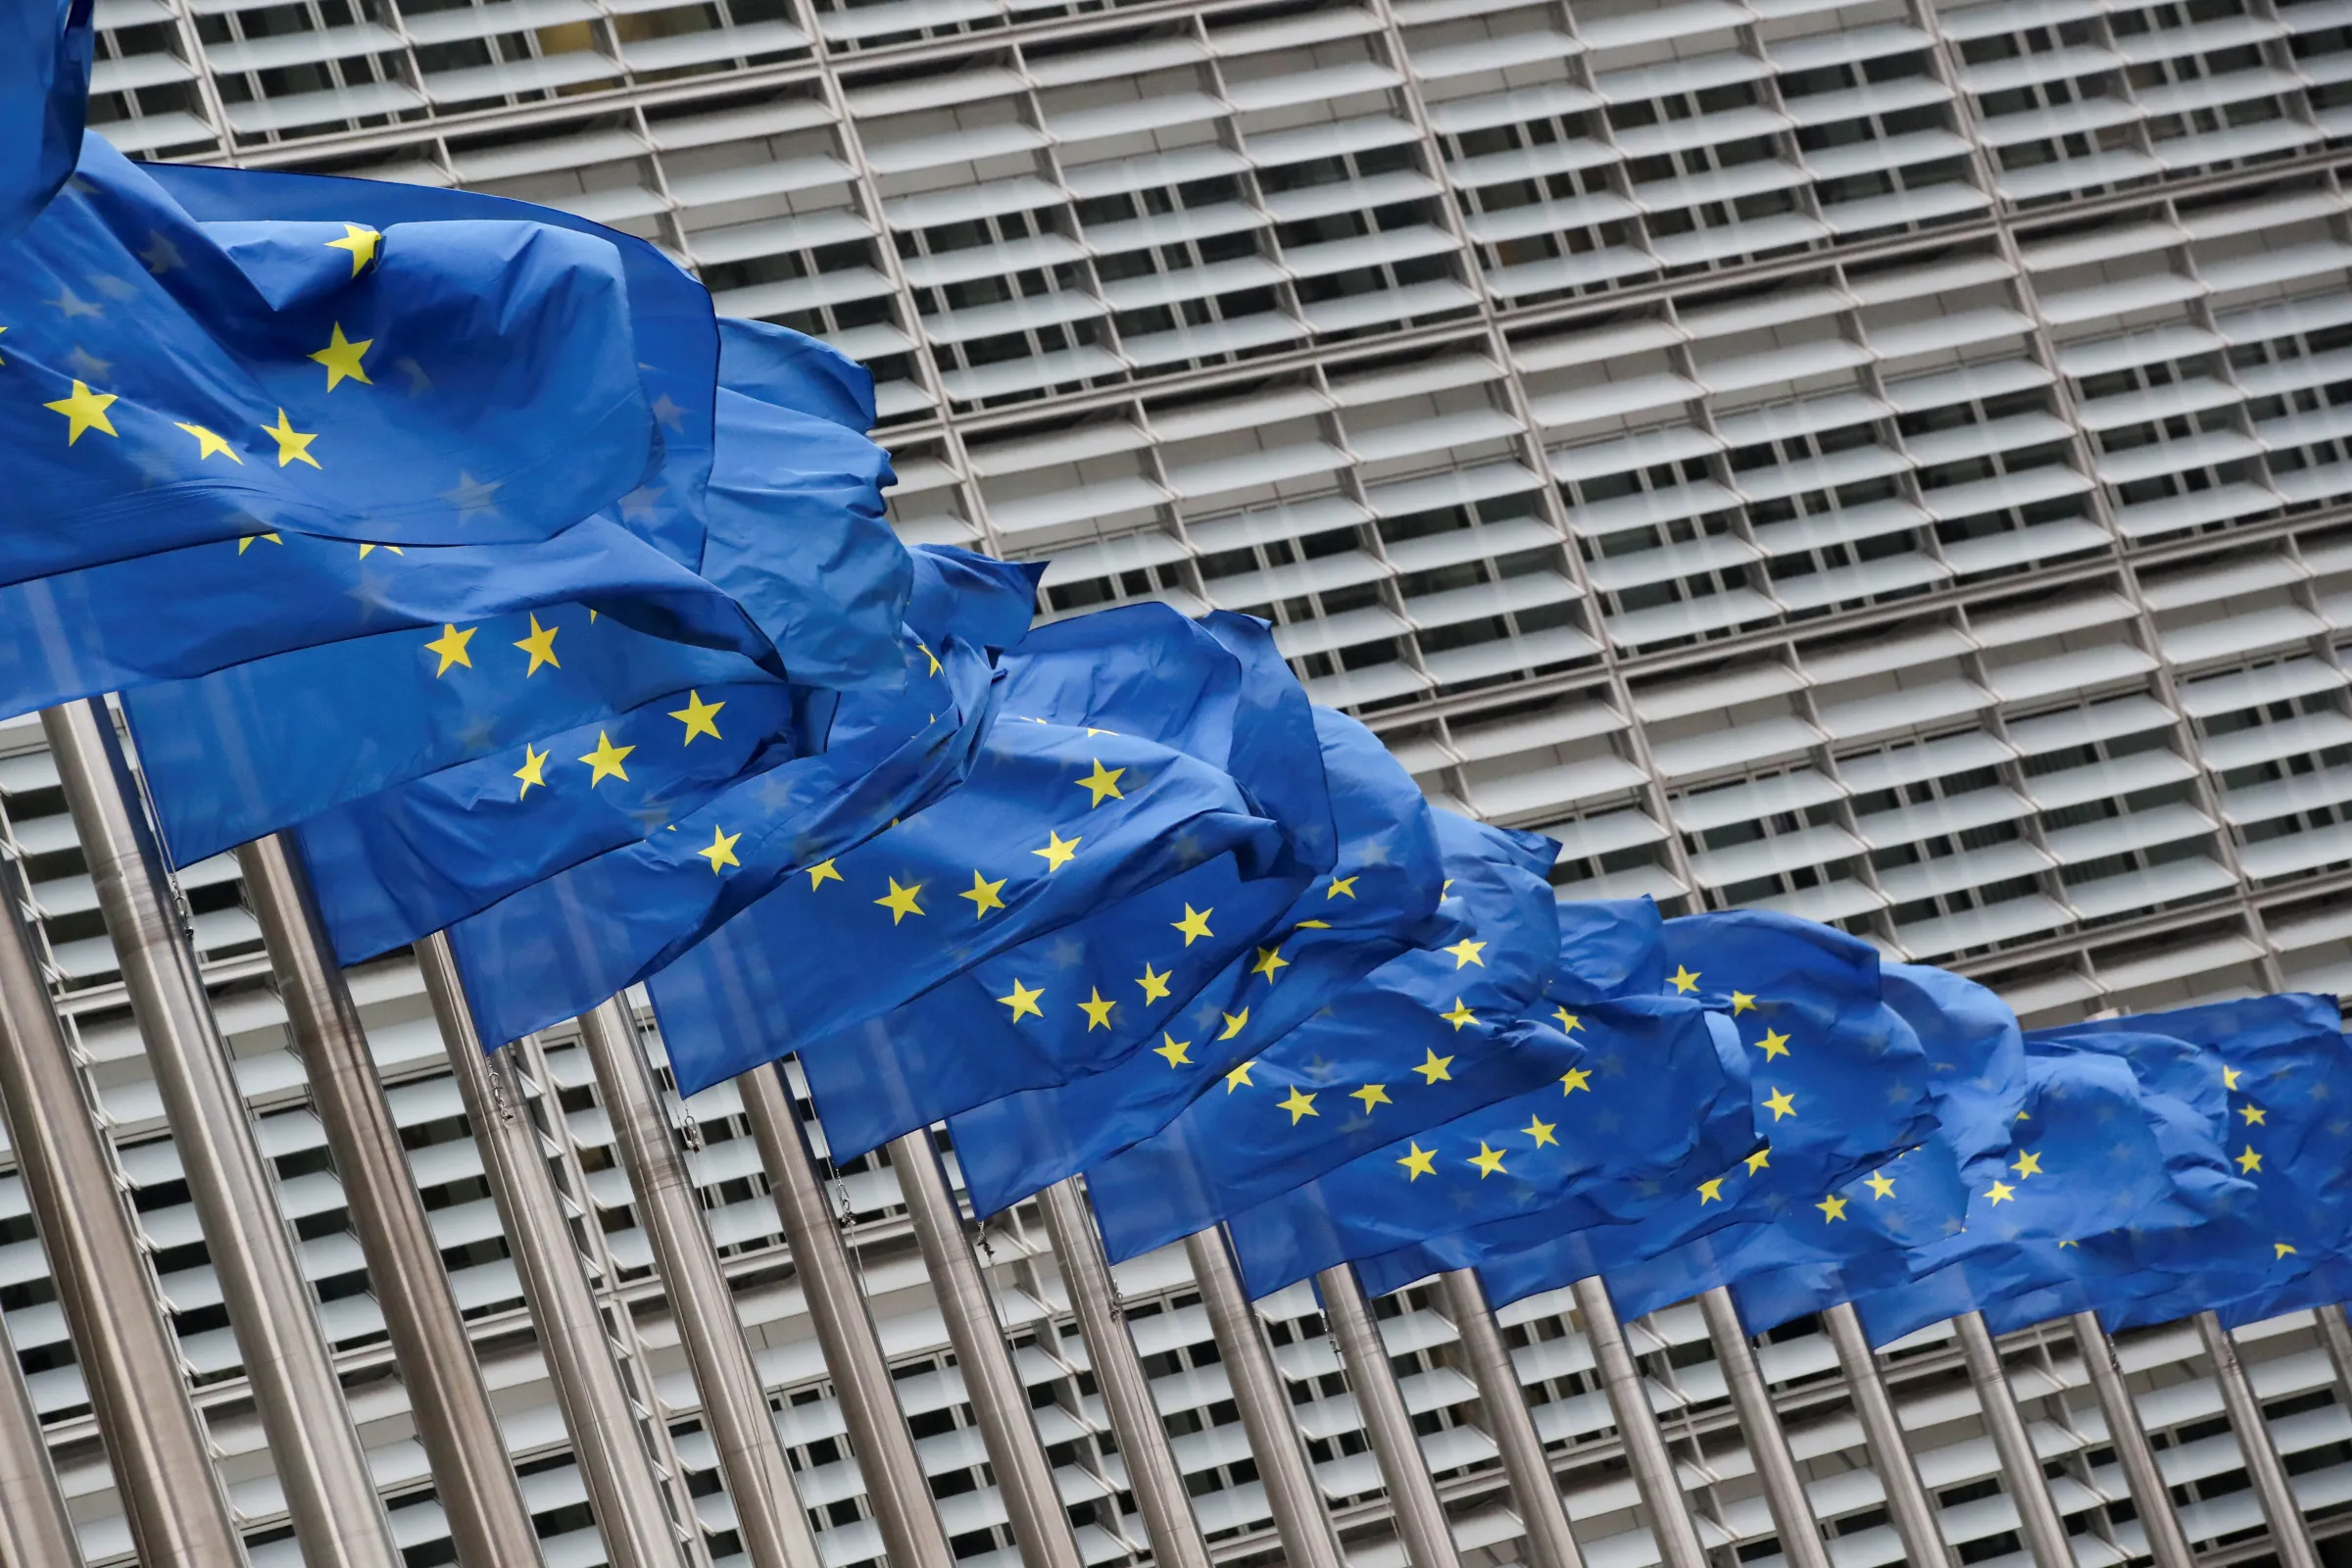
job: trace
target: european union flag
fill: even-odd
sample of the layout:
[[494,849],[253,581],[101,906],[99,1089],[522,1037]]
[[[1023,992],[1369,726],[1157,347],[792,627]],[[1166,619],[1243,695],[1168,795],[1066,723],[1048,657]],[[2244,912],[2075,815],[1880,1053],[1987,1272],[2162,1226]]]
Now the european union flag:
[[1198,1100],[1161,1133],[1089,1169],[1088,1182],[1109,1255],[1117,1261],[1194,1233],[1390,1143],[1396,1134],[1429,1127],[1546,1082],[1581,1063],[1583,1052],[1558,1029],[1526,1016],[1559,950],[1554,898],[1544,875],[1558,850],[1554,842],[1440,812],[1435,819],[1454,911],[1471,929],[1458,941],[1397,956],[1226,1074],[1222,1090]]
[[11,0],[0,12],[0,245],[32,221],[71,175],[80,144],[94,50],[91,0]]
[[[1165,1027],[1229,963],[1256,948],[1259,967],[1284,966],[1281,937],[1259,946],[1286,908],[1329,866],[1334,834],[1331,793],[1313,742],[1317,716],[1260,622],[1219,613],[1197,625],[1162,606],[1142,606],[1065,620],[1032,634],[1006,665],[1004,700],[1008,710],[1060,723],[1110,728],[1165,744],[1225,768],[1301,849],[1296,873],[1248,879],[1228,855],[963,971],[908,1004],[836,1036],[798,1043],[799,1058],[837,1156],[854,1154],[986,1101],[1102,1070],[1172,1035]],[[762,1021],[674,1012],[663,1021],[683,1039],[760,1037]],[[996,999],[1028,990],[1034,1005],[1011,1013]]]
[[[1370,732],[1347,716],[1320,708],[1314,711],[1340,849],[1330,874],[1308,886],[1273,925],[1280,940],[1255,946],[1209,978],[1145,1047],[1090,1076],[978,1104],[950,1121],[961,1172],[977,1211],[991,1214],[1158,1132],[1229,1071],[1314,1015],[1365,976],[1405,952],[1469,936],[1467,928],[1439,908],[1443,876],[1434,815],[1411,778]],[[1182,935],[1194,943],[1215,940],[1221,928],[1217,906],[1194,905]]]
[[[776,1042],[819,1038],[894,1008],[972,963],[1229,852],[1249,875],[1279,874],[1289,858],[1280,824],[1258,813],[1225,772],[1163,746],[1112,733],[1022,720],[991,710],[973,765],[958,785],[894,825],[877,816],[871,838],[834,858],[782,852],[711,881],[687,875],[662,836],[600,858],[520,892],[451,931],[485,1038],[504,1040],[575,1012],[668,964],[725,924],[697,963],[653,985],[658,1008],[683,985],[742,987],[770,1023],[763,1040],[719,1042],[716,1054],[671,1040],[671,1066],[687,1094],[775,1058]],[[681,842],[709,824],[722,842],[747,816],[731,791],[680,822]],[[1036,1005],[1024,990],[1000,1003],[1009,1008]],[[692,1004],[717,1015],[745,1004]]]
[[1,375],[0,447],[11,455],[18,525],[0,531],[0,583],[192,545],[286,530],[403,545],[544,539],[638,485],[656,458],[655,421],[638,378],[618,255],[609,244],[546,225],[466,222],[376,229],[353,222],[199,224],[95,134],[85,136],[77,176],[0,255],[0,296],[19,302]]

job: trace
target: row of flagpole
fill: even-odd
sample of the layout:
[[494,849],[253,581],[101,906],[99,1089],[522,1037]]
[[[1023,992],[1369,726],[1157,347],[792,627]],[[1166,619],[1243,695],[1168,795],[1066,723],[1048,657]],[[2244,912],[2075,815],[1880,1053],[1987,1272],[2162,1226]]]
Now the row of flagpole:
[[[50,710],[42,718],[212,1258],[298,1544],[312,1568],[392,1568],[400,1559],[287,1227],[121,743],[101,703]],[[9,868],[0,948],[0,1104],[137,1555],[146,1568],[215,1568],[244,1560],[238,1533],[127,1199],[42,972],[27,885]],[[298,858],[274,837],[240,850],[240,863],[460,1564],[474,1568],[537,1561],[534,1529],[343,975],[331,960]],[[631,1386],[548,1165],[552,1147],[511,1059],[481,1053],[446,943],[428,938],[416,955],[587,1494],[613,1568],[695,1568],[709,1560],[690,1498],[660,1463],[647,1424],[663,1419],[653,1388]],[[617,998],[579,1019],[580,1033],[685,1353],[745,1552],[755,1568],[821,1568],[816,1541],[632,1013]],[[797,1107],[779,1073],[742,1078],[744,1104],[887,1554],[897,1568],[951,1568],[951,1549]],[[1080,1553],[1000,1319],[928,1131],[891,1146],[900,1185],[1022,1560],[1030,1568],[1079,1568]],[[1081,1192],[1064,1181],[1040,1202],[1156,1563],[1205,1568],[1210,1560]],[[1286,1558],[1294,1568],[1345,1568],[1282,1376],[1218,1230],[1190,1238],[1187,1250]],[[1411,1568],[1460,1568],[1450,1530],[1369,1302],[1348,1267],[1316,1281]],[[1524,1530],[1530,1568],[1583,1568],[1564,1505],[1502,1336],[1472,1273],[1440,1282]],[[1572,1292],[1647,1521],[1666,1568],[1703,1568],[1707,1552],[1626,1334],[1597,1280]],[[1828,1568],[1826,1544],[1757,1357],[1726,1291],[1700,1299],[1735,1412],[1789,1568]],[[56,1568],[81,1561],[29,1393],[0,1329],[0,1568]],[[1907,1562],[1953,1562],[1857,1316],[1841,1306],[1823,1314]],[[1960,1349],[2034,1568],[2070,1568],[2073,1555],[2033,1437],[1982,1317],[1956,1319]],[[2191,1568],[2189,1545],[2107,1337],[2086,1313],[2071,1323],[2156,1568]],[[2208,1312],[2197,1326],[2283,1568],[2318,1568],[2317,1552],[2228,1331]],[[2342,1396],[2352,1401],[2352,1326],[2334,1307],[2318,1314]]]

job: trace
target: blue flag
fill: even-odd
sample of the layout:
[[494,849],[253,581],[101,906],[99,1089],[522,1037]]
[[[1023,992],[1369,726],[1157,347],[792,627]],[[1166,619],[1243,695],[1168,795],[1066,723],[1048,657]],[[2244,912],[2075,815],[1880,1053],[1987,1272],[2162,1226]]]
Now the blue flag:
[[[1400,954],[1471,934],[1439,906],[1443,877],[1434,816],[1411,778],[1370,732],[1350,718],[1320,708],[1314,711],[1340,847],[1331,873],[1308,886],[1273,925],[1274,940],[1253,946],[1196,988],[1189,1002],[1138,1050],[1090,1076],[982,1103],[951,1119],[963,1179],[978,1212],[993,1213],[1157,1133],[1228,1072],[1318,1012],[1361,979]],[[1222,929],[1216,906],[1195,905],[1180,935],[1195,944],[1214,941]]]
[[0,9],[0,245],[8,241],[33,220],[72,174],[81,142],[94,47],[91,0],[9,0]]
[[0,296],[24,303],[8,336],[0,444],[12,457],[16,525],[0,530],[0,583],[192,545],[289,530],[400,545],[545,539],[636,486],[656,458],[655,421],[638,378],[619,258],[610,244],[547,225],[469,222],[374,228],[348,222],[197,224],[152,180],[91,133],[70,186],[0,254]]
[[[1247,879],[1227,855],[956,974],[914,1001],[837,1036],[798,1043],[798,1055],[838,1158],[986,1102],[1106,1069],[1174,1035],[1166,1028],[1228,964],[1255,949],[1261,965],[1284,965],[1276,921],[1328,865],[1334,832],[1331,794],[1312,739],[1318,718],[1259,621],[1220,614],[1196,626],[1161,606],[1087,615],[1040,630],[1006,662],[1005,709],[1057,722],[1118,728],[1222,765],[1303,847],[1297,874]],[[682,1039],[758,1039],[766,1032],[760,1017],[717,1019],[679,1010],[663,1020]],[[1187,669],[1210,661],[1231,666],[1239,680],[1229,687],[1196,678]],[[1014,1011],[997,999],[1025,992],[1033,1004]]]
[[1429,1127],[1546,1082],[1581,1064],[1583,1052],[1555,1026],[1527,1015],[1559,950],[1554,899],[1544,875],[1558,848],[1553,842],[1440,812],[1435,819],[1453,911],[1471,930],[1455,942],[1399,956],[1227,1073],[1221,1089],[1197,1101],[1161,1132],[1088,1170],[1088,1186],[1113,1261],[1185,1237],[1388,1144],[1397,1134]]

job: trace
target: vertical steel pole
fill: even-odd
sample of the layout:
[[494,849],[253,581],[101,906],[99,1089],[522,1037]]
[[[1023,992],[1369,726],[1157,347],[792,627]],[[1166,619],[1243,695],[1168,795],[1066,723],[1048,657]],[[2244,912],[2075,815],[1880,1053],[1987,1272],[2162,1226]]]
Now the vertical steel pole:
[[2194,1568],[2194,1558],[2134,1402],[2124,1380],[2112,1343],[2093,1312],[2075,1313],[2068,1319],[2090,1376],[2112,1445],[2121,1464],[2156,1568]]
[[1855,1308],[1842,1302],[1827,1308],[1822,1315],[1864,1432],[1872,1466],[1882,1480],[1888,1515],[1904,1550],[1904,1561],[1916,1568],[1956,1568],[1956,1561],[1907,1446],[1880,1367]]
[[1646,1392],[1602,1279],[1596,1276],[1575,1282],[1572,1291],[1641,1495],[1649,1514],[1652,1532],[1664,1568],[1707,1568],[1704,1551]]
[[1387,1490],[1396,1527],[1412,1568],[1460,1568],[1460,1558],[1375,1318],[1351,1267],[1344,1263],[1317,1273],[1316,1282]]
[[2074,1568],[2075,1558],[2021,1410],[1988,1328],[1980,1312],[1968,1311],[1954,1318],[1969,1380],[1979,1398],[1984,1420],[1994,1446],[2006,1488],[2020,1517],[2020,1534],[2036,1568]]
[[2283,1568],[2321,1568],[2316,1546],[2270,1433],[2260,1405],[2229,1333],[2211,1310],[2198,1313],[2195,1322],[2214,1366],[2227,1412],[2271,1531],[2273,1548]]
[[387,1102],[348,985],[334,960],[307,872],[291,842],[281,833],[247,844],[237,851],[249,902],[259,921],[315,1109],[323,1127],[417,1433],[462,1568],[500,1568],[538,1561],[537,1537]]
[[2318,1308],[2315,1313],[2317,1327],[2329,1358],[2334,1377],[2337,1402],[2352,1410],[2352,1320],[2348,1320],[2345,1309],[2341,1304],[2331,1303]]
[[640,1223],[649,1238],[715,1447],[720,1474],[736,1511],[739,1535],[754,1568],[823,1568],[817,1545],[798,1496],[766,1396],[738,1318],[733,1294],[719,1266],[673,1126],[666,1117],[626,1002],[616,997],[579,1017],[582,1036],[635,1199]]
[[689,1557],[663,1496],[560,1198],[547,1169],[547,1154],[509,1058],[484,1054],[466,1001],[454,955],[445,937],[436,932],[416,944],[417,958],[532,1319],[589,1499],[613,1568],[675,1568]]
[[893,1568],[951,1568],[952,1554],[859,1285],[815,1170],[793,1098],[778,1066],[758,1068],[735,1079],[764,1166],[826,1367],[842,1405],[851,1441]]
[[1285,1568],[1345,1568],[1345,1560],[1291,1412],[1287,1387],[1274,1362],[1255,1314],[1245,1296],[1222,1227],[1213,1227],[1186,1239],[1187,1256],[1202,1298],[1283,1549]]
[[1448,1271],[1440,1277],[1448,1314],[1452,1319],[1485,1414],[1488,1433],[1495,1443],[1524,1527],[1528,1568],[1585,1568],[1555,1481],[1508,1349],[1474,1270]]
[[1157,1568],[1210,1568],[1210,1559],[1136,1348],[1122,1319],[1114,1285],[1088,1204],[1072,1178],[1052,1185],[1039,1196],[1042,1210],[1127,1475],[1147,1530]]
[[110,1458],[136,1555],[145,1568],[214,1568],[245,1562],[243,1547],[200,1420],[187,1396],[178,1345],[158,1304],[115,1170],[73,1066],[33,948],[26,904],[15,865],[0,861],[0,1109],[90,1399],[98,1433]]
[[1003,1329],[928,1130],[918,1129],[892,1141],[889,1150],[919,1248],[944,1313],[951,1340],[1025,1568],[1081,1568],[1075,1539],[1032,1417],[1026,1389],[1016,1374]]
[[137,1022],[302,1552],[311,1568],[399,1568],[400,1559],[318,1319],[317,1306],[211,1009],[187,930],[165,879],[163,856],[144,815],[122,748],[103,702],[92,700],[47,709],[41,717]]
[[1716,1287],[1700,1295],[1701,1311],[1716,1354],[1722,1366],[1736,1416],[1744,1434],[1787,1563],[1792,1568],[1830,1568],[1829,1558],[1793,1455],[1729,1288]]
[[21,1365],[4,1322],[0,1322],[0,1568],[78,1568],[83,1560],[42,1432],[38,1413],[23,1377]]

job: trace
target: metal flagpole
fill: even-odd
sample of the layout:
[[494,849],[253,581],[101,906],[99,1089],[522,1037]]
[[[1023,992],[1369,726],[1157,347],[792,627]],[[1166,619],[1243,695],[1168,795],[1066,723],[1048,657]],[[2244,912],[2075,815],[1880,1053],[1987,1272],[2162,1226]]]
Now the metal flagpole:
[[764,1166],[825,1364],[843,1409],[851,1443],[893,1568],[951,1568],[952,1553],[894,1388],[873,1323],[809,1154],[807,1138],[780,1065],[745,1072],[735,1080]]
[[2112,1446],[2118,1455],[2155,1568],[2194,1568],[2194,1554],[2183,1532],[2134,1402],[2125,1383],[2112,1343],[2093,1312],[2072,1313],[2069,1322],[2088,1370]]
[[1840,1364],[1850,1397],[1863,1426],[1872,1466],[1882,1480],[1887,1513],[1904,1550],[1903,1560],[1917,1568],[1957,1564],[1909,1450],[1887,1390],[1858,1315],[1850,1304],[1841,1302],[1825,1309],[1823,1319]]
[[591,1505],[613,1568],[676,1568],[689,1558],[663,1496],[557,1190],[547,1170],[547,1155],[510,1058],[484,1054],[466,1004],[454,956],[444,935],[434,932],[416,945],[417,958],[504,1231]]
[[2196,1324],[2214,1367],[2227,1412],[2271,1531],[2273,1548],[2283,1568],[2321,1568],[2317,1549],[2273,1441],[2260,1404],[2228,1331],[2212,1310],[2197,1313]]
[[348,1409],[290,1229],[281,1214],[249,1113],[211,1011],[188,932],[165,878],[162,855],[141,808],[122,744],[102,701],[90,700],[45,710],[41,717],[142,1038],[302,1553],[312,1568],[398,1568],[401,1559]]
[[1105,1403],[1129,1484],[1146,1526],[1156,1568],[1210,1568],[1210,1560],[1138,1351],[1122,1318],[1113,1281],[1086,1200],[1072,1178],[1053,1184],[1040,1195],[1041,1207],[1100,1390]]
[[1644,1386],[1602,1280],[1596,1276],[1575,1282],[1572,1288],[1637,1486],[1649,1514],[1652,1533],[1664,1568],[1707,1568],[1704,1552]]
[[735,1299],[714,1252],[673,1126],[665,1115],[634,1023],[623,1000],[615,997],[579,1017],[582,1039],[614,1131],[614,1139],[686,1352],[747,1555],[755,1568],[822,1568],[821,1557],[797,1493],[766,1395],[736,1313]]
[[38,1413],[23,1377],[22,1367],[4,1322],[0,1322],[0,1568],[78,1568],[83,1561],[42,1432]]
[[1371,1307],[1350,1266],[1344,1263],[1318,1272],[1316,1283],[1365,1426],[1411,1568],[1459,1568],[1460,1558]]
[[348,985],[331,953],[305,867],[288,839],[280,833],[247,844],[237,852],[249,901],[260,923],[316,1111],[322,1125],[415,1423],[462,1568],[502,1568],[538,1561],[537,1537],[387,1102]]
[[1468,1368],[1478,1388],[1488,1433],[1495,1443],[1524,1528],[1528,1568],[1585,1568],[1560,1495],[1509,1352],[1474,1270],[1449,1271],[1440,1276],[1448,1315],[1452,1318]]
[[1830,1568],[1829,1558],[1793,1455],[1729,1288],[1715,1287],[1700,1295],[1701,1312],[1726,1380],[1736,1416],[1746,1440],[1788,1568]]
[[960,1210],[951,1191],[928,1129],[918,1129],[892,1141],[889,1151],[919,1248],[944,1313],[951,1340],[1025,1568],[1081,1568],[1075,1539],[1033,1421],[1025,1386],[1019,1380],[992,1298],[962,1226]]
[[2036,1568],[2074,1568],[2075,1558],[2018,1402],[1989,1331],[1981,1313],[1971,1310],[1952,1319],[1959,1338],[1969,1380],[1977,1395],[2009,1494],[2020,1518],[2020,1534]]
[[148,1568],[218,1568],[245,1562],[242,1543],[211,1457],[206,1433],[187,1396],[177,1343],[162,1315],[119,1180],[74,1070],[37,960],[19,874],[11,865],[0,888],[0,1110],[82,1375],[100,1438],[109,1455],[137,1559]]
[[1293,1418],[1287,1388],[1272,1358],[1255,1314],[1244,1293],[1222,1227],[1213,1227],[1186,1239],[1187,1256],[1202,1298],[1283,1549],[1285,1568],[1346,1568],[1337,1539]]
[[2317,1308],[2315,1314],[2318,1329],[2329,1358],[2336,1385],[2336,1396],[2339,1403],[2352,1410],[2352,1320],[2348,1320],[2345,1309],[2341,1304],[2330,1303]]

